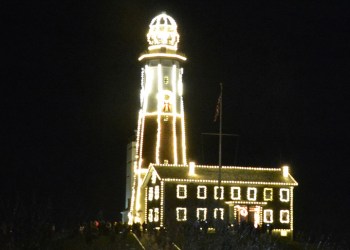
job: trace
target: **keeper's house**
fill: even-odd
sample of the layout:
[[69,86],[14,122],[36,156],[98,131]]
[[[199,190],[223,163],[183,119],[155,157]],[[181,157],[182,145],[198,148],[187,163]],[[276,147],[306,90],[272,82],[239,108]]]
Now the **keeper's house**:
[[[142,190],[144,205],[144,219],[146,223],[152,223],[156,227],[179,224],[198,219],[211,222],[218,218],[231,223],[245,221],[261,227],[263,223],[268,224],[273,228],[273,232],[285,236],[292,237],[293,229],[293,188],[298,185],[291,175],[287,165],[280,168],[268,168],[223,166],[220,171],[219,166],[207,166],[191,164],[185,165],[151,164],[143,183]],[[218,176],[221,171],[221,183],[219,187]]]

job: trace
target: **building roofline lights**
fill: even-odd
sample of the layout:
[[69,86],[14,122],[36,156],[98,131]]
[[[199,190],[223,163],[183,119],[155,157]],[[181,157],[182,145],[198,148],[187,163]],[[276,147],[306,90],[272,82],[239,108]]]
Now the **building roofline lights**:
[[[286,186],[296,186],[299,184],[295,183],[291,183],[277,182],[267,182],[247,181],[226,181],[222,180],[221,183],[224,184],[243,184],[262,185],[267,185]],[[161,178],[161,180],[168,182],[181,182],[186,183],[190,182],[197,183],[211,183],[213,184],[218,183],[218,180],[204,179],[205,180],[200,179],[196,179],[190,178],[186,179],[170,178]]]

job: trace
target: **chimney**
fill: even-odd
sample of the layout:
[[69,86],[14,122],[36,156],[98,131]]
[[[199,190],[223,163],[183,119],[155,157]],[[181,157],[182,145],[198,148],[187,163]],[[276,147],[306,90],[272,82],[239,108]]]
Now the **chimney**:
[[191,176],[195,175],[195,162],[189,162],[189,175]]
[[283,166],[282,169],[283,177],[288,177],[289,175],[289,167],[287,166]]

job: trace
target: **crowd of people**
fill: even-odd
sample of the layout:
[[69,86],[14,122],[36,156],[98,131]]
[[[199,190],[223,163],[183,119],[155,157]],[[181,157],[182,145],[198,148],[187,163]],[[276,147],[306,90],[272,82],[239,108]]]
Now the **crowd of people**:
[[[222,220],[209,221],[203,220],[188,221],[181,224],[169,224],[165,227],[158,227],[153,223],[145,224],[135,223],[131,225],[119,222],[113,222],[101,220],[95,220],[82,223],[69,230],[60,228],[58,230],[55,225],[48,223],[44,224],[39,227],[23,228],[17,228],[10,224],[2,223],[0,226],[0,249],[52,249],[44,247],[51,246],[55,246],[59,249],[55,243],[65,241],[66,239],[77,238],[87,246],[92,245],[102,238],[106,239],[118,249],[124,249],[128,237],[135,237],[139,241],[148,249],[174,249],[174,245],[182,249],[231,249],[238,246],[243,249],[247,248],[276,249],[284,249],[284,244],[278,237],[274,237],[271,233],[273,229],[271,225],[265,224],[256,227],[251,223],[245,221],[228,223]],[[306,244],[316,244],[322,246],[328,244],[336,244],[340,245],[340,243],[332,243],[331,239],[324,237],[317,242],[312,243],[310,240]],[[343,241],[341,245],[348,246]]]

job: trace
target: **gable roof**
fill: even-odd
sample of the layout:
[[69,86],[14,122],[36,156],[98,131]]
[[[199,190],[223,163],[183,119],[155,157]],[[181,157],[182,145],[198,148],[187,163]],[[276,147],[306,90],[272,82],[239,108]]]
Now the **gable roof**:
[[[265,185],[297,186],[298,184],[289,173],[287,178],[283,176],[281,168],[270,168],[248,167],[226,166],[222,166],[221,171],[221,184],[242,184]],[[191,176],[188,173],[190,168],[186,165],[168,165],[158,164],[160,165],[151,164],[147,176],[151,172],[156,171],[160,179],[167,182],[183,182],[206,183],[218,183],[219,173],[219,167],[216,166],[195,165],[195,174]]]

